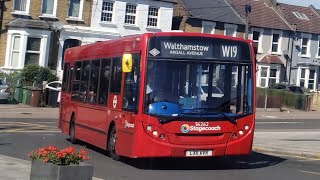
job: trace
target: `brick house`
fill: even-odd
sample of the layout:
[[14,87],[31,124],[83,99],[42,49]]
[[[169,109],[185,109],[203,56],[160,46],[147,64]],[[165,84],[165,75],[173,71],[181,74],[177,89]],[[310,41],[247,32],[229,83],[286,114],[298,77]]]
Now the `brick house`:
[[62,67],[64,52],[67,48],[91,43],[95,42],[108,40],[131,34],[137,34],[149,31],[166,31],[171,30],[171,23],[173,8],[173,2],[170,0],[128,0],[124,1],[110,0],[94,1],[78,0],[13,0],[4,2],[3,15],[3,20],[0,43],[0,67],[7,71],[17,70],[21,69],[28,64],[37,64],[55,70],[61,78],[62,72]]

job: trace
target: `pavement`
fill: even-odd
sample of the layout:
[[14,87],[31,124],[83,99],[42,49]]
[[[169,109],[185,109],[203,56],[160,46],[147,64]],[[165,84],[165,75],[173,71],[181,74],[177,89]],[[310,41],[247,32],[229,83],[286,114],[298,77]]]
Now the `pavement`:
[[[254,141],[253,150],[258,152],[265,153],[278,154],[311,158],[320,159],[320,127],[315,127],[314,129],[303,131],[298,129],[296,130],[281,131],[263,130],[256,129],[254,137]],[[13,118],[17,119],[30,118],[38,119],[45,118],[57,118],[58,114],[58,108],[36,108],[21,104],[17,105],[12,105],[9,104],[5,105],[0,105],[0,120],[3,119]],[[31,167],[31,161],[28,161],[11,157],[0,155],[0,180],[24,180],[29,179]],[[319,120],[320,116],[320,111],[309,111],[309,112],[287,109],[281,112],[257,111],[256,116],[256,120],[264,120],[274,122],[281,119],[289,122],[285,123],[294,123],[294,120],[298,119]],[[93,178],[94,180],[98,180],[100,178]]]

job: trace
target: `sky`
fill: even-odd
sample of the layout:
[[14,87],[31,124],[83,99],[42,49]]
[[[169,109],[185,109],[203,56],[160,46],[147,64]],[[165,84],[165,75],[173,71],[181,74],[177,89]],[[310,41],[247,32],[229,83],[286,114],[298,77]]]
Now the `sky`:
[[318,9],[320,9],[320,0],[277,0],[277,2],[279,2],[283,3],[296,5],[303,6],[309,6],[311,4],[317,8]]

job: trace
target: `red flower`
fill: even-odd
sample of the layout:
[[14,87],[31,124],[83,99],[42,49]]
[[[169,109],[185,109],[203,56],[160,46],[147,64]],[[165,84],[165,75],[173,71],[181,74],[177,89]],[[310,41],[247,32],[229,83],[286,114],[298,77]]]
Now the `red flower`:
[[88,160],[87,153],[84,149],[81,149],[81,150],[77,152],[74,147],[71,146],[67,148],[60,150],[57,147],[53,146],[47,146],[49,147],[44,147],[37,149],[39,150],[31,151],[28,155],[30,158],[42,161],[46,163],[48,162],[59,165],[79,164],[81,162],[85,160]]

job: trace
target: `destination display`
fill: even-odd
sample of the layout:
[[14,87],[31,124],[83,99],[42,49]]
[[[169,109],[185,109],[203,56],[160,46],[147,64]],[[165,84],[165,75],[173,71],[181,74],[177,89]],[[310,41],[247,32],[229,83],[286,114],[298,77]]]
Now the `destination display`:
[[160,37],[155,36],[150,39],[148,47],[148,57],[175,58],[181,58],[204,59],[218,59],[223,60],[246,61],[246,62],[250,61],[250,49],[248,44],[244,42],[229,40],[225,39],[202,37],[196,37],[166,36],[165,37],[159,36]]

